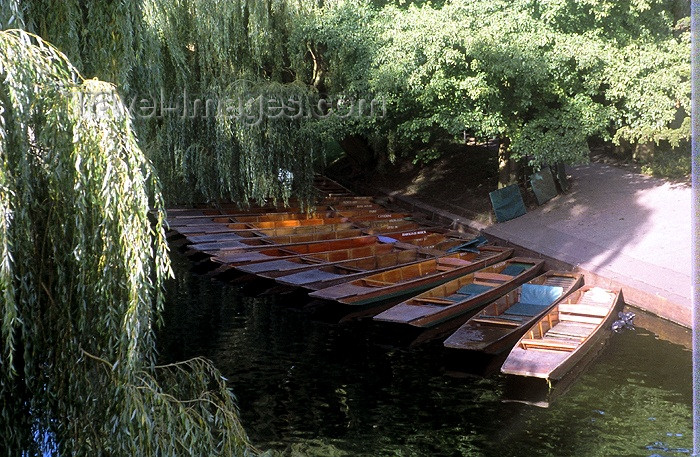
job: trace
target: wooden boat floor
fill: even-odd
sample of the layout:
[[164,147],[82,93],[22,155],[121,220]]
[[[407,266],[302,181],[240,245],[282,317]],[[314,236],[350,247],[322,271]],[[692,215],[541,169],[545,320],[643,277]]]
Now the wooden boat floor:
[[314,282],[340,278],[346,275],[337,274],[323,271],[319,269],[314,269],[292,274],[277,278],[278,282],[290,285],[300,285]]
[[509,374],[513,374],[538,377],[543,378],[548,378],[551,372],[559,366],[563,361],[569,357],[571,351],[541,348],[536,350],[530,349],[524,349],[517,346],[514,347],[502,368],[502,372]]
[[377,289],[374,287],[365,287],[347,283],[344,284],[323,289],[311,293],[308,295],[315,298],[319,298],[327,300],[341,300],[358,295],[364,295]]
[[[406,323],[432,314],[437,310],[445,309],[447,306],[434,305],[425,303],[427,304],[399,304],[381,313],[374,317],[375,320],[390,322]],[[450,303],[454,305],[455,301]]]
[[282,259],[274,260],[238,266],[236,269],[244,272],[253,274],[274,271],[290,270],[302,266],[300,263]]
[[562,337],[585,338],[597,327],[593,324],[566,322],[560,322],[546,332],[545,335],[551,337]]

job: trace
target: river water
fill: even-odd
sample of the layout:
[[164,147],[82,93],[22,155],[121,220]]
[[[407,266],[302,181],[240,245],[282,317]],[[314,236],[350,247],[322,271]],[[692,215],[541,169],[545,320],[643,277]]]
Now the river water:
[[[173,254],[177,278],[169,283],[165,325],[158,336],[163,362],[203,355],[211,359],[227,378],[238,400],[244,426],[255,445],[276,455],[297,456],[663,456],[691,455],[692,439],[692,382],[691,352],[682,346],[661,339],[642,327],[612,335],[598,355],[547,395],[524,393],[525,385],[483,368],[475,361],[446,353],[438,342],[408,349],[387,344],[370,321],[340,324],[317,321],[299,309],[301,299],[284,295],[252,296],[250,287],[223,283],[190,273],[187,261]],[[539,407],[515,399],[549,406]]]

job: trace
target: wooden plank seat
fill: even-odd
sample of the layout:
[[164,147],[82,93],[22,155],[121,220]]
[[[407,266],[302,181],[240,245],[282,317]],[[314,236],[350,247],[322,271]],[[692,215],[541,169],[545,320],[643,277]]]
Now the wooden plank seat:
[[383,287],[395,284],[390,282],[385,281],[370,279],[364,279],[362,280],[365,286],[372,287]]
[[513,279],[511,276],[504,274],[484,272],[475,272],[474,275],[475,280],[490,282],[502,282],[509,281]]
[[585,315],[599,317],[604,317],[608,314],[608,309],[600,306],[596,306],[577,304],[571,304],[561,303],[558,308],[560,313],[565,313]]
[[607,309],[600,306],[585,305],[577,304],[560,304],[558,308],[559,310],[559,320],[564,321],[584,323],[593,324],[597,325],[601,323],[607,314]]
[[585,323],[597,325],[603,321],[603,318],[597,317],[584,316],[573,314],[559,313],[559,321],[564,321],[580,323]]
[[511,319],[503,318],[496,316],[484,316],[482,317],[477,317],[472,319],[472,322],[487,324],[507,326],[510,327],[518,327],[521,323]]
[[344,266],[340,265],[339,264],[338,269],[350,272],[354,272],[357,273],[367,271],[366,269],[350,266]]
[[433,297],[427,297],[419,298],[421,297],[417,297],[412,300],[414,301],[422,303],[430,304],[443,305],[451,305],[455,303],[454,301],[445,298]]
[[542,349],[566,351],[572,351],[579,346],[579,342],[575,341],[559,339],[545,338],[540,339],[532,338],[522,338],[521,343],[525,349]]
[[472,262],[462,259],[450,257],[442,258],[437,259],[437,264],[442,265],[458,267],[470,265],[472,264]]

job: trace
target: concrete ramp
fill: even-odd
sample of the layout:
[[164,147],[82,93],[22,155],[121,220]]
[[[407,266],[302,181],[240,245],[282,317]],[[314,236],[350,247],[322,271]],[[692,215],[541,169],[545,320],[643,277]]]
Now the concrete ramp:
[[573,179],[570,192],[555,198],[543,206],[515,219],[488,227],[483,231],[491,237],[563,262],[586,274],[587,283],[609,287],[623,287],[625,302],[688,327],[692,326],[691,293],[691,187],[645,176],[623,169],[593,162],[592,164],[566,169]]

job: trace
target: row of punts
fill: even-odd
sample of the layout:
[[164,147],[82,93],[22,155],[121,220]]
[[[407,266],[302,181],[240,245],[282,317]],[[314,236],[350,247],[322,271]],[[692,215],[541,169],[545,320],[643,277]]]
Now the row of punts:
[[313,207],[304,207],[293,201],[286,207],[256,206],[243,210],[233,205],[168,210],[169,240],[184,250],[199,267],[211,274],[236,280],[261,278],[277,282],[276,291],[301,291],[342,318],[371,317],[377,324],[406,335],[411,345],[443,338],[443,345],[452,351],[497,355],[508,354],[501,368],[502,373],[555,380],[559,379],[608,333],[622,303],[621,291],[585,285],[582,274],[563,271],[544,271],[543,259],[513,256],[513,248],[491,245],[483,236],[455,232],[431,223],[420,215],[389,210],[369,197],[356,196],[335,182],[319,176],[315,182],[320,195]]

